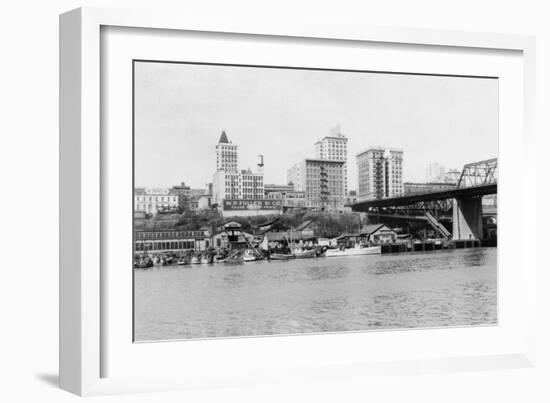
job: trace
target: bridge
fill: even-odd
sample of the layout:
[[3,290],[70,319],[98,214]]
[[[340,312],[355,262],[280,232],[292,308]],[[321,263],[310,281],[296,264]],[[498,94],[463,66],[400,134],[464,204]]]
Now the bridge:
[[[444,238],[458,240],[483,238],[483,219],[482,200],[483,196],[497,193],[498,164],[497,158],[467,164],[463,167],[460,177],[455,188],[445,190],[423,193],[416,193],[397,197],[358,201],[351,205],[353,211],[366,212],[369,217],[376,217],[382,221],[394,221],[398,220],[413,221],[422,221],[428,224]],[[444,223],[452,223],[452,234]]]

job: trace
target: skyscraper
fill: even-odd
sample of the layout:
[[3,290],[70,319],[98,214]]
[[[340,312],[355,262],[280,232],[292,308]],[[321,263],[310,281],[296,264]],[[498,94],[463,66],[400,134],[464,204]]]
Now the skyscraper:
[[232,144],[228,139],[226,132],[223,130],[218,143],[216,146],[216,170],[223,170],[227,172],[238,172],[238,147],[236,144]]
[[347,146],[348,138],[340,132],[340,127],[337,126],[331,130],[331,135],[323,137],[323,138],[315,143],[315,158],[320,160],[339,161],[343,161],[343,175],[344,195],[347,195],[348,191],[347,170]]
[[320,159],[310,159],[308,158],[296,164],[288,170],[288,179],[293,182],[295,191],[301,191],[305,192],[306,206],[327,211],[336,211],[342,209],[344,205],[345,196],[344,191],[344,179],[343,161]]
[[402,167],[403,151],[399,149],[386,148],[380,147],[372,147],[357,154],[356,156],[358,172],[358,198],[363,199],[379,199],[399,196],[403,195]]

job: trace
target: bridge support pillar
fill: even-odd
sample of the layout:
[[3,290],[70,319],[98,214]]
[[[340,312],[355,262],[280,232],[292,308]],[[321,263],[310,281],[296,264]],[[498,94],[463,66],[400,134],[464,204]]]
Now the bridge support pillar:
[[481,239],[483,235],[482,206],[482,201],[481,197],[471,197],[469,198],[453,199],[453,239],[456,240],[477,239]]

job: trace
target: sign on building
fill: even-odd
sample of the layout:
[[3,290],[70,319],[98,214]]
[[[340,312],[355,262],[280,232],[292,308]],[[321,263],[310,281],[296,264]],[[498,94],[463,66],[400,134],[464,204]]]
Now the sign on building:
[[223,210],[226,211],[259,210],[282,210],[283,205],[282,200],[272,199],[225,199],[223,202]]

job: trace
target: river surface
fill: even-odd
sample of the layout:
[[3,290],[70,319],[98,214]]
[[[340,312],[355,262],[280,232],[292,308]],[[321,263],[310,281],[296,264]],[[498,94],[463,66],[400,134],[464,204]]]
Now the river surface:
[[367,256],[302,259],[287,261],[264,261],[231,265],[221,264],[158,267],[145,270],[134,269],[134,337],[136,341],[326,332],[425,327],[465,326],[497,324],[497,248],[465,249]]

